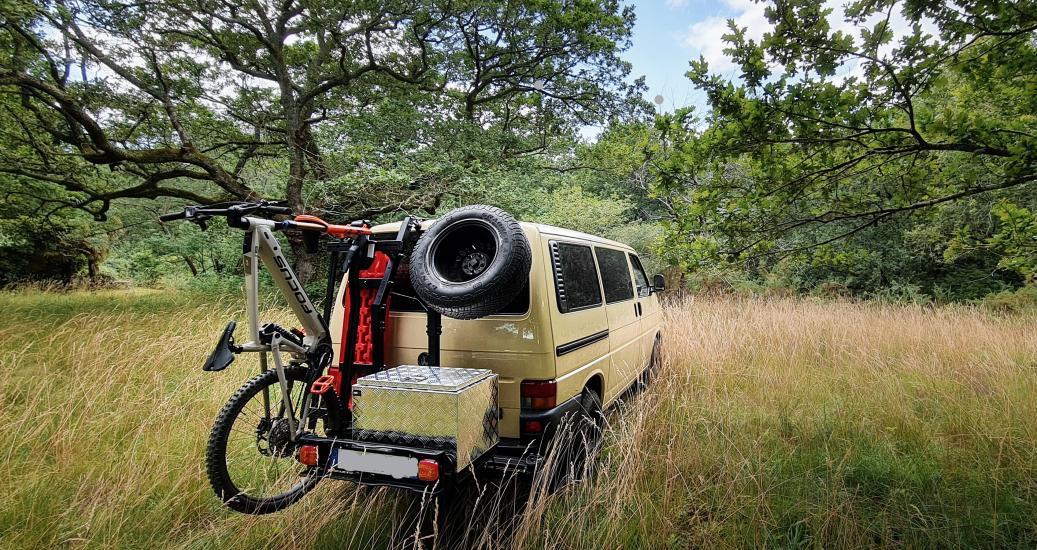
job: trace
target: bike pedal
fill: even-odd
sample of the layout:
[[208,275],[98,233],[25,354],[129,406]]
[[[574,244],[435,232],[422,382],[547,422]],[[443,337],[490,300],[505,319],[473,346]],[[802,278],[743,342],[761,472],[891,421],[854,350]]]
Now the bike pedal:
[[325,374],[316,380],[311,386],[310,393],[316,395],[322,395],[332,388],[333,388],[335,379],[331,375]]

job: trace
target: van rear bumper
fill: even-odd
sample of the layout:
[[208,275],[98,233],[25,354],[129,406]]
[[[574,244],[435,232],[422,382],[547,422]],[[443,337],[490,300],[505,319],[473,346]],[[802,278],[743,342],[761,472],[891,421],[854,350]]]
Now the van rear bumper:
[[[307,433],[299,439],[299,445],[315,445],[318,449],[318,467],[324,476],[335,479],[352,481],[362,485],[385,486],[435,494],[441,491],[444,485],[454,481],[455,459],[452,453],[441,450],[359,441],[351,439],[327,438]],[[337,454],[339,449],[344,449],[379,455],[386,455],[409,458],[418,461],[424,459],[435,460],[439,465],[440,483],[422,481],[416,478],[397,478],[375,473],[350,471],[336,467]]]
[[532,473],[538,470],[544,461],[551,439],[560,423],[568,419],[574,418],[580,411],[580,396],[576,396],[551,409],[542,411],[521,411],[519,421],[520,427],[525,426],[527,421],[539,421],[544,428],[538,432],[521,432],[521,438],[502,438],[494,450],[486,455],[480,466],[484,468],[506,473]]
[[[523,440],[545,438],[550,438],[560,423],[565,419],[572,419],[580,410],[580,396],[578,395],[553,408],[542,411],[521,411],[519,423],[521,434]],[[539,421],[543,429],[538,432],[528,432],[524,430],[528,422]]]

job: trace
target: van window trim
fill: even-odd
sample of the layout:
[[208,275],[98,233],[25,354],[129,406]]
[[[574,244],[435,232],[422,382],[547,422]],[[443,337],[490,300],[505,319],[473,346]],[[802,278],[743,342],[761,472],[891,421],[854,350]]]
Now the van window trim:
[[637,254],[633,252],[627,252],[627,255],[631,270],[640,272],[644,278],[646,283],[645,287],[647,291],[643,296],[637,288],[636,277],[633,277],[634,281],[635,298],[646,298],[651,296],[651,281],[648,277],[646,272]]
[[[603,287],[600,271],[594,251],[594,245],[589,243],[555,239],[549,239],[548,242],[549,247],[552,277],[556,300],[556,309],[561,315],[598,308],[605,307],[605,303]],[[564,244],[583,247],[589,249],[595,271],[595,279],[598,291],[599,302],[585,306],[571,307],[562,312],[562,299],[560,295],[560,290],[558,285],[560,273],[560,258],[555,253],[559,244]]]
[[[606,306],[635,300],[639,298],[639,293],[637,290],[633,275],[630,271],[631,267],[630,261],[628,257],[630,253],[628,251],[606,246],[593,245],[595,263],[598,263],[598,273],[604,302]],[[631,297],[626,299],[609,302],[604,295],[604,271],[599,263],[596,250],[600,248],[617,252],[622,254],[627,265],[627,273],[628,279],[632,293]]]

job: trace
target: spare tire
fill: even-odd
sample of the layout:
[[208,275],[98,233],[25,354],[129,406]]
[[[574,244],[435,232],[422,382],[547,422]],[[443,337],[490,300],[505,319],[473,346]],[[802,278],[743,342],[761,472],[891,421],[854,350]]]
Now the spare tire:
[[438,220],[421,236],[410,256],[410,279],[416,293],[429,307],[446,316],[457,319],[475,319],[495,313],[511,302],[525,287],[531,266],[531,247],[519,223],[505,211],[495,207],[483,205],[473,205],[454,209]]

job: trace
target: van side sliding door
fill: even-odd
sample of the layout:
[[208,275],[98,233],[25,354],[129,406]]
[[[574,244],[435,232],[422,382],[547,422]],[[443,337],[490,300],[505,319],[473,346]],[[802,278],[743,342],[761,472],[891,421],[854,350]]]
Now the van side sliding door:
[[[551,324],[555,345],[556,375],[558,382],[559,405],[564,396],[578,395],[591,374],[599,370],[604,374],[606,390],[608,383],[608,336],[609,330],[594,256],[590,246],[557,240],[545,241],[554,285],[553,307],[551,307]],[[603,400],[607,402],[608,394],[604,391]]]
[[594,249],[602,281],[609,327],[610,365],[611,373],[607,395],[616,396],[627,388],[642,370],[639,315],[639,307],[636,302],[630,271],[625,251],[595,245]]

